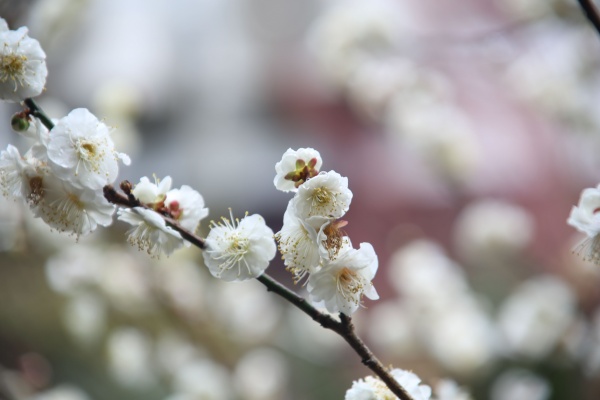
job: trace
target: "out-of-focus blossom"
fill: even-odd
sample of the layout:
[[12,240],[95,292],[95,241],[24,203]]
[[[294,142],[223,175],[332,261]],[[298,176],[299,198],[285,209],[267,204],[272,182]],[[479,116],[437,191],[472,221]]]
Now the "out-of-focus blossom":
[[273,232],[266,224],[263,218],[257,214],[246,216],[241,220],[235,219],[231,216],[231,220],[223,217],[221,223],[214,223],[206,239],[207,248],[203,252],[204,262],[213,276],[228,281],[241,281],[258,277],[263,274],[276,253],[276,246]]
[[95,342],[103,334],[106,327],[106,307],[102,299],[97,296],[90,293],[82,293],[71,297],[63,310],[63,320],[65,325],[68,330],[78,342],[84,345],[89,345]]
[[490,400],[549,400],[551,393],[551,388],[549,383],[541,377],[527,370],[521,369],[512,369],[505,372],[498,377],[493,384],[490,395]]
[[[392,399],[396,397],[379,377],[367,376],[366,378],[354,381],[352,386],[346,393],[345,400],[383,399]],[[417,375],[411,372],[395,368],[390,372],[394,378],[408,393],[414,400],[430,400],[432,390],[429,386],[420,384],[421,380]]]
[[0,99],[15,102],[19,102],[27,98],[38,96],[43,91],[48,73],[45,60],[46,56],[38,41],[29,37],[27,27],[21,27],[15,31],[9,30],[7,22],[0,17]]
[[28,398],[26,400],[92,400],[84,391],[79,388],[69,384],[63,384],[42,392]]
[[573,206],[569,217],[567,223],[577,229],[577,230],[586,234],[587,238],[582,241],[575,250],[580,255],[587,261],[590,261],[596,264],[600,264],[600,242],[599,238],[600,228],[600,213],[597,212],[600,208],[600,188],[585,188],[581,195],[578,206]]
[[413,322],[413,316],[410,309],[401,301],[386,301],[388,302],[378,303],[373,307],[371,307],[368,317],[367,332],[370,341],[378,352],[388,354],[393,356],[406,358],[415,354],[420,348],[420,343],[417,336],[417,330]]
[[196,360],[180,369],[175,373],[173,385],[176,391],[175,396],[168,399],[191,399],[222,400],[228,400],[233,398],[230,373],[225,367],[207,358]]
[[466,114],[449,102],[444,102],[429,98],[413,98],[409,95],[401,95],[392,101],[388,110],[387,120],[391,131],[400,142],[419,154],[430,164],[439,175],[460,182],[469,177],[480,160],[479,143]]
[[312,28],[309,44],[320,66],[329,80],[342,89],[350,79],[356,68],[363,60],[378,57],[384,59],[397,48],[402,36],[402,26],[406,25],[410,17],[397,2],[380,0],[367,2],[357,1],[342,1],[334,2],[332,7],[322,14]]
[[472,400],[471,395],[465,390],[458,386],[456,382],[450,379],[441,379],[435,386],[434,391],[436,400]]
[[390,271],[391,283],[399,293],[412,299],[423,299],[429,303],[444,303],[457,294],[468,291],[468,286],[463,272],[458,265],[448,258],[440,247],[434,243],[424,240],[419,240],[409,244],[398,250],[392,255]]
[[[221,329],[238,342],[253,344],[260,343],[270,338],[280,325],[282,312],[280,305],[272,295],[264,290],[262,286],[257,284],[233,285],[227,282],[219,281],[213,282],[207,288],[206,298],[211,300],[207,307],[212,323],[220,325]],[[257,324],[258,319],[261,323]]]
[[242,394],[245,400],[274,400],[286,398],[286,389],[289,379],[289,368],[286,361],[281,354],[274,350],[267,348],[258,348],[247,353],[237,362],[234,374],[234,383],[238,393]]
[[[422,332],[424,343],[424,347],[441,365],[458,374],[467,375],[478,372],[490,365],[497,355],[497,336],[492,321],[479,304],[469,297],[462,298],[458,297],[445,309],[436,311],[420,322],[419,327]],[[454,344],[450,347],[448,343]]]
[[103,252],[100,248],[80,244],[76,246],[67,247],[63,250],[47,260],[46,265],[46,276],[49,284],[52,289],[62,294],[68,295],[77,293],[96,284],[101,273],[105,265],[103,262]]
[[576,314],[576,298],[570,287],[559,278],[548,275],[533,278],[521,284],[502,304],[498,317],[498,323],[505,340],[504,349],[511,355],[517,355],[533,359],[541,359],[549,355],[555,348],[568,329],[575,320]]
[[[459,266],[447,257],[438,245],[426,241],[416,241],[397,251],[392,258],[392,266],[390,272],[392,283],[403,296],[403,301],[412,319],[412,324],[422,345],[440,364],[456,373],[463,374],[471,374],[489,365],[497,356],[496,337],[493,323],[483,307],[471,291]],[[448,341],[452,342],[454,346],[447,346]]]
[[534,221],[530,214],[524,209],[504,201],[490,199],[492,200],[481,200],[470,204],[462,210],[455,223],[454,231],[455,235],[455,242],[461,254],[468,260],[483,264],[488,260],[507,254],[516,254],[529,244],[533,237],[534,229]]
[[123,385],[135,388],[143,388],[151,386],[154,382],[155,376],[152,360],[152,348],[150,340],[143,332],[133,328],[120,328],[112,332],[108,340],[107,347],[108,356],[110,371],[115,379]]

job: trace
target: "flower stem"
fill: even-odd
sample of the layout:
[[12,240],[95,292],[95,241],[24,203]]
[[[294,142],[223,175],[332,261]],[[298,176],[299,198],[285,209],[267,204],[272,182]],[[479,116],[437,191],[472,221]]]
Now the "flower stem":
[[39,119],[46,127],[50,130],[54,128],[54,124],[52,121],[45,113],[37,104],[32,98],[28,98],[24,100],[24,104],[28,107],[32,115]]

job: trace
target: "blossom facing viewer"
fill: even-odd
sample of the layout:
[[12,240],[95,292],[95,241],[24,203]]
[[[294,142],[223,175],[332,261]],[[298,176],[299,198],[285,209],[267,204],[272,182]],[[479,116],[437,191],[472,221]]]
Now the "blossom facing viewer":
[[0,17],[0,99],[15,102],[19,102],[27,98],[38,96],[43,91],[48,73],[46,63],[46,55],[37,40],[28,37],[28,30],[25,26],[14,31],[9,29],[6,21]]
[[[345,394],[345,400],[391,400],[397,398],[386,385],[386,384],[377,377],[367,376],[366,378],[354,381],[352,386]],[[396,368],[390,372],[394,379],[406,390],[413,400],[429,400],[431,396],[432,391],[429,386],[420,384],[421,380],[415,373]]]
[[308,289],[312,302],[323,302],[326,309],[333,314],[339,312],[349,315],[355,312],[361,304],[363,295],[372,300],[377,300],[379,296],[371,281],[377,272],[378,266],[378,258],[371,244],[362,242],[359,249],[353,249],[349,243],[342,248],[335,260],[325,260],[323,267],[318,271],[310,275],[308,282]]
[[575,228],[579,231],[586,234],[588,236],[573,250],[586,261],[590,261],[596,264],[600,264],[600,241],[599,237],[600,229],[600,186],[597,188],[587,188],[583,190],[578,205],[572,207],[567,223]]
[[234,219],[230,211],[230,219],[223,217],[219,223],[212,222],[212,227],[206,239],[206,248],[203,253],[204,262],[213,276],[228,281],[242,281],[258,277],[263,274],[276,253],[276,246],[273,236],[273,232],[266,224],[263,218],[259,214],[247,215],[241,219]]
[[317,150],[310,148],[301,148],[293,151],[290,147],[283,155],[281,160],[275,164],[276,176],[274,180],[274,184],[277,189],[284,192],[297,191],[299,186],[311,178],[317,175],[322,165],[322,158]]
[[298,191],[292,200],[295,211],[299,218],[305,219],[311,217],[318,216],[336,219],[340,218],[348,211],[353,194],[348,187],[348,178],[342,176],[334,171],[329,171],[320,173],[300,186]]
[[93,189],[99,189],[108,184],[112,184],[116,179],[118,172],[118,161],[120,160],[126,165],[131,164],[128,156],[122,153],[118,153],[110,136],[109,128],[86,109],[80,108],[72,111],[65,117],[58,121],[48,137],[47,150],[48,159],[55,165],[54,171],[56,175],[63,179],[71,180],[73,184]]

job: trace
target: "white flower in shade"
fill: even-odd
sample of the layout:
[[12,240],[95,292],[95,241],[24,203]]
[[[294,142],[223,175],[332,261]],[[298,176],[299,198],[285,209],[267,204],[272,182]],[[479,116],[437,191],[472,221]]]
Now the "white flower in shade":
[[585,261],[590,261],[596,264],[600,264],[600,241],[599,237],[600,229],[600,187],[598,188],[588,188],[584,189],[581,195],[578,206],[574,206],[571,211],[567,223],[575,228],[579,231],[584,233],[588,236],[574,249],[577,254],[582,256]]
[[470,394],[459,386],[456,382],[450,379],[443,379],[437,383],[436,388],[435,386],[436,398],[438,400],[473,400]]
[[132,192],[136,199],[145,204],[153,206],[156,204],[164,202],[167,192],[171,189],[172,181],[171,177],[168,176],[159,181],[155,176],[155,182],[153,183],[146,177],[142,177],[137,185],[136,184]]
[[98,225],[107,226],[112,225],[112,217],[115,207],[106,200],[101,192],[85,188],[79,188],[50,174],[30,178],[29,185],[30,192],[27,197],[34,215],[40,218],[50,226],[62,232],[72,233],[77,236],[86,235],[94,231]]
[[322,165],[322,160],[320,154],[317,150],[310,148],[301,148],[293,151],[290,147],[283,155],[282,160],[275,165],[276,175],[274,182],[277,189],[285,192],[296,191],[299,186],[309,179],[317,175]]
[[35,173],[35,168],[32,160],[21,156],[17,148],[9,144],[7,149],[0,153],[0,189],[5,197],[22,198],[26,197],[28,192],[29,177]]
[[62,384],[45,391],[37,393],[31,397],[27,397],[27,400],[92,400],[85,392],[78,388],[69,384]]
[[99,189],[106,185],[114,182],[118,173],[118,159],[127,165],[130,163],[129,156],[115,151],[113,142],[110,136],[109,128],[86,109],[79,108],[72,111],[65,117],[59,120],[51,131],[47,146],[49,159],[57,166],[53,171],[61,178],[71,180],[74,184],[93,189]]
[[128,241],[133,245],[137,245],[140,250],[145,250],[154,257],[158,257],[163,253],[168,256],[181,247],[186,243],[178,232],[167,226],[165,221],[160,215],[153,211],[140,207],[136,207],[132,209],[118,209],[118,219],[135,226],[127,233],[129,234]]
[[231,214],[231,220],[223,217],[220,223],[212,223],[212,228],[206,239],[207,248],[203,253],[204,262],[213,276],[228,281],[241,281],[258,277],[262,274],[276,254],[276,245],[273,237],[273,233],[259,214],[245,216],[242,220],[234,219]]
[[325,217],[335,219],[342,217],[348,210],[352,197],[352,193],[348,188],[348,178],[342,176],[334,171],[322,172],[299,187],[299,189],[292,201],[296,213],[299,218],[304,219],[315,216]]
[[362,242],[358,250],[348,245],[341,249],[336,259],[332,261],[326,261],[321,269],[310,276],[308,282],[308,289],[312,302],[323,302],[326,309],[331,313],[341,312],[349,316],[361,305],[362,295],[376,301],[379,297],[371,281],[375,275],[378,267],[378,258],[371,244]]
[[504,301],[500,308],[498,316],[498,326],[505,339],[502,348],[512,355],[516,355],[524,358],[536,360],[545,359],[561,342],[576,321],[577,309],[577,297],[569,285],[557,277],[549,275],[543,275],[524,282]]
[[[295,283],[299,281],[308,273],[315,272],[320,266],[321,259],[317,239],[317,231],[312,224],[302,220],[297,217],[294,212],[294,208],[290,200],[287,210],[284,215],[284,220],[282,228],[275,236],[286,267],[294,276]],[[328,219],[321,217],[314,217],[310,219],[322,219],[321,223],[329,221]]]
[[195,232],[201,220],[208,216],[209,210],[205,207],[204,198],[196,191],[187,185],[183,185],[180,189],[174,189],[167,192],[164,203],[170,214],[182,227],[192,232]]
[[15,31],[9,30],[6,21],[0,17],[0,99],[16,102],[19,102],[27,98],[38,96],[43,91],[48,72],[45,61],[46,56],[38,41],[28,37],[28,29],[24,26]]
[[[398,398],[393,393],[379,377],[367,376],[366,378],[354,381],[352,387],[345,393],[345,400],[390,400]],[[431,396],[431,389],[429,386],[420,384],[421,380],[417,375],[411,372],[396,368],[391,371],[391,374],[401,387],[406,390],[413,400],[429,400]]]

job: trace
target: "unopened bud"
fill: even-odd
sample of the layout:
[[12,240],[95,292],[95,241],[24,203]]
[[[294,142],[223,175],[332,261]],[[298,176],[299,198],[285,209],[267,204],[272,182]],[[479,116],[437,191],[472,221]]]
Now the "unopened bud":
[[133,188],[133,186],[130,181],[125,180],[120,183],[120,187],[123,192],[128,195],[130,195]]
[[14,131],[18,132],[22,132],[27,131],[30,125],[28,118],[28,117],[21,112],[14,114],[11,119],[11,126]]

